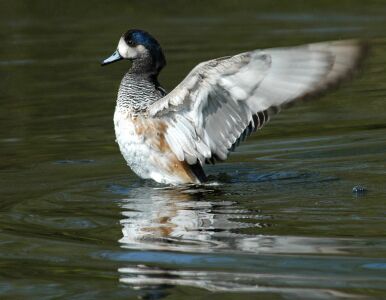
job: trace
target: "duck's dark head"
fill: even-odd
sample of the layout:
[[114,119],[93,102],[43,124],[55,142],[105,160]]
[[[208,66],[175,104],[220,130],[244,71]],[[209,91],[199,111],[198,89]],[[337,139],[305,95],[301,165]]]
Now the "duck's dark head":
[[155,38],[145,31],[137,29],[132,29],[123,34],[119,41],[117,49],[111,56],[102,62],[102,66],[124,59],[128,59],[133,61],[133,69],[137,71],[146,73],[150,72],[154,72],[158,74],[161,69],[166,65],[166,60],[161,47],[157,40]]

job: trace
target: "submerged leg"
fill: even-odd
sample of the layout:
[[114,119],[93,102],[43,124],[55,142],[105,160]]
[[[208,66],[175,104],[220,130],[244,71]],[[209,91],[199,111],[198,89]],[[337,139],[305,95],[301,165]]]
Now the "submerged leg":
[[208,179],[200,163],[198,161],[197,163],[193,165],[189,165],[190,170],[192,171],[194,175],[198,178],[201,183],[208,181]]

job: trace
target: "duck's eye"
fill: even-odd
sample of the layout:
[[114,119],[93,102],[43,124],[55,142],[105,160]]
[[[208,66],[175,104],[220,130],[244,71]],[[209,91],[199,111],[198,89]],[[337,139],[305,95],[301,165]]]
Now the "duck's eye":
[[131,40],[130,40],[126,43],[130,46],[134,46],[134,42]]

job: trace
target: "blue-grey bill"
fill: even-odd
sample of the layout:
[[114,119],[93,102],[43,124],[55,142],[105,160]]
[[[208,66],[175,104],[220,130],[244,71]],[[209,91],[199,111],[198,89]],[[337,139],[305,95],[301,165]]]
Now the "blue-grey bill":
[[117,49],[111,56],[101,62],[102,67],[103,66],[117,61],[124,59],[123,58],[119,53]]

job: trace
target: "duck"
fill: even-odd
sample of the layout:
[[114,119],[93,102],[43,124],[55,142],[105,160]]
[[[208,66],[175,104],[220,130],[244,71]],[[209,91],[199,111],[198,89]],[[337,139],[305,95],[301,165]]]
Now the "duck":
[[116,139],[121,153],[129,166],[139,177],[167,185],[204,184],[208,179],[203,167],[208,164],[224,161],[235,148],[250,135],[263,127],[272,117],[284,108],[302,100],[313,98],[335,87],[356,72],[366,54],[367,44],[359,40],[345,40],[313,43],[297,46],[253,50],[235,55],[212,59],[198,64],[174,89],[167,93],[158,80],[159,74],[166,65],[166,58],[159,42],[149,33],[140,29],[130,29],[120,37],[116,50],[113,54],[101,62],[102,66],[123,60],[131,60],[131,66],[123,77],[119,87],[114,115],[114,124]]

